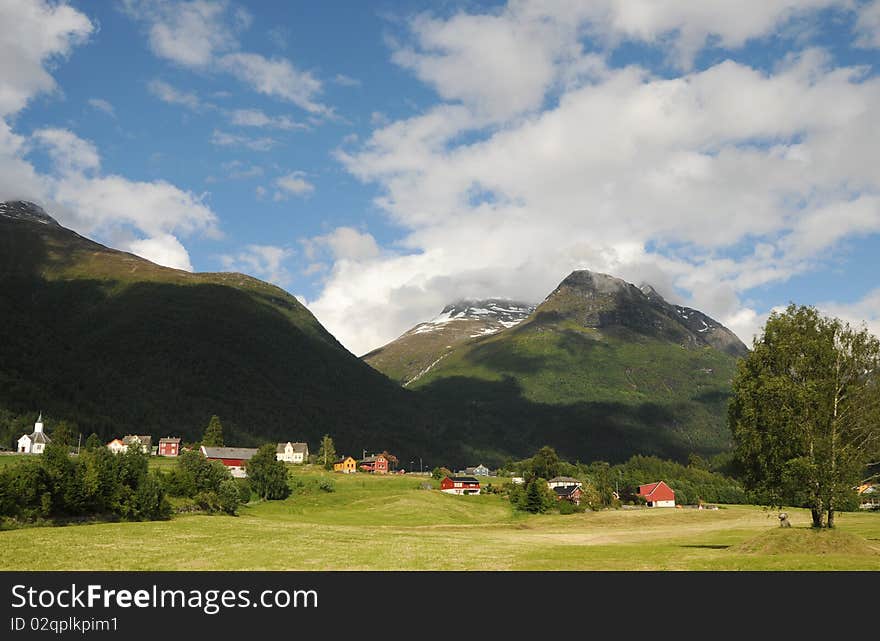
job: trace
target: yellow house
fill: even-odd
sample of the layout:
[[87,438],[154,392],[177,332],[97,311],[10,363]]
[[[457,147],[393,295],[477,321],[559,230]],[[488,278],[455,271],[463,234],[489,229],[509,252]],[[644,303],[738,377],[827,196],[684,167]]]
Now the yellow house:
[[357,462],[352,456],[345,456],[334,463],[334,472],[351,473],[355,473],[357,470]]

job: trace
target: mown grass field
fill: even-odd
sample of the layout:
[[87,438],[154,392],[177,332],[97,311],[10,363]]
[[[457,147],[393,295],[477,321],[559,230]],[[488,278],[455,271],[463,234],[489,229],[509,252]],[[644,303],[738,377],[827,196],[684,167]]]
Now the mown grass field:
[[[419,488],[427,479],[413,476],[375,477],[361,474],[348,476],[294,468],[295,477],[304,483],[288,501],[251,503],[237,516],[180,515],[164,522],[77,525],[0,531],[0,546],[9,551],[35,545],[52,553],[26,558],[8,553],[0,558],[0,569],[7,570],[870,570],[880,570],[880,513],[842,513],[835,532],[814,532],[809,529],[809,515],[805,510],[791,509],[793,528],[779,529],[776,515],[753,506],[727,506],[717,510],[669,509],[615,510],[569,515],[527,515],[513,512],[507,502],[495,495],[459,497]],[[321,492],[315,481],[323,476],[334,479],[335,492]]]

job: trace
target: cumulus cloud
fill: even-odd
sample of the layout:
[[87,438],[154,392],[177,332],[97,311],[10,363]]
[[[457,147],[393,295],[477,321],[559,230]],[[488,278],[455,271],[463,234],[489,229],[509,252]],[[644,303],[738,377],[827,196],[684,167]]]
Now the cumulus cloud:
[[223,1],[209,2],[205,0],[194,0],[186,2],[177,2],[169,0],[123,0],[122,7],[127,14],[143,23],[147,29],[149,43],[153,52],[158,56],[186,67],[200,68],[210,64],[218,52],[227,51],[237,46],[237,32],[249,25],[248,14],[237,11],[230,12],[230,3]]
[[264,137],[254,138],[226,132],[218,130],[214,130],[211,137],[210,142],[216,146],[245,148],[254,151],[268,151],[277,145],[278,141],[270,137]]
[[262,111],[257,109],[239,109],[229,112],[230,123],[234,125],[284,130],[309,129],[307,125],[295,121],[287,116],[269,116]]
[[64,174],[83,172],[98,169],[100,165],[100,157],[94,144],[80,138],[68,130],[53,128],[44,128],[34,132],[31,139],[48,149],[49,155],[58,171]]
[[856,45],[860,47],[874,49],[880,48],[880,0],[873,0],[862,5],[857,16],[856,29],[858,37]]
[[241,251],[235,254],[220,256],[224,269],[231,271],[239,271],[273,283],[282,287],[287,287],[293,278],[284,263],[295,253],[292,249],[278,246],[253,244],[247,246]]
[[164,234],[154,237],[131,241],[124,248],[137,255],[158,264],[168,267],[192,272],[193,268],[187,251],[177,238],[170,234]]
[[277,201],[286,199],[290,195],[298,196],[302,197],[311,194],[315,189],[314,185],[305,179],[305,173],[301,171],[295,171],[275,179],[275,184],[278,188],[273,199]]
[[68,56],[74,47],[87,41],[94,30],[94,26],[86,15],[67,5],[36,0],[5,0],[0,6],[0,24],[5,25],[0,31],[0,50],[3,54],[0,58],[0,118],[22,110],[32,97],[40,93],[54,91],[57,85],[45,66],[54,60]]
[[169,104],[179,104],[193,111],[200,111],[202,108],[202,104],[196,93],[190,92],[182,91],[163,81],[158,79],[153,79],[148,85],[148,90],[156,97]]
[[103,99],[97,98],[92,98],[88,100],[88,104],[95,109],[104,113],[114,118],[116,117],[115,110],[112,104],[108,101]]
[[[733,16],[730,9],[675,2],[638,3],[641,13],[620,2],[563,4],[518,2],[486,15],[457,14],[445,19],[421,16],[410,24],[414,41],[395,47],[393,58],[435,89],[444,101],[412,117],[381,125],[356,150],[338,150],[335,155],[355,177],[380,189],[375,202],[403,232],[393,251],[360,258],[335,258],[320,295],[309,307],[347,347],[361,354],[388,341],[458,297],[508,296],[539,302],[572,269],[586,268],[615,274],[637,283],[647,279],[672,301],[700,308],[729,326],[748,342],[769,312],[749,301],[748,291],[818,269],[842,241],[880,232],[880,168],[871,160],[880,141],[880,81],[860,68],[836,67],[825,52],[809,48],[780,60],[771,72],[730,60],[668,78],[637,66],[612,68],[606,54],[625,38],[647,41],[684,60],[710,39],[718,46],[735,48],[832,3],[757,2],[748,16]],[[506,71],[483,45],[488,41],[515,61],[514,43],[524,40],[532,47],[523,75]],[[610,33],[599,58],[580,44],[604,25]],[[371,317],[370,326],[350,320],[360,314]]]
[[289,60],[282,58],[267,58],[259,54],[239,52],[222,56],[218,61],[219,67],[227,71],[240,80],[251,86],[258,93],[288,101],[313,114],[320,115],[329,115],[331,110],[315,100],[322,88],[322,83],[310,73],[299,69]]
[[372,259],[380,255],[381,251],[375,239],[371,234],[359,231],[350,227],[340,227],[327,234],[308,239],[303,241],[306,255],[309,259],[313,259],[325,250],[329,252],[334,260],[348,260],[359,261]]
[[856,329],[864,325],[876,336],[880,337],[880,287],[869,292],[862,298],[852,303],[824,302],[816,305],[821,312],[827,315],[840,318],[851,323]]

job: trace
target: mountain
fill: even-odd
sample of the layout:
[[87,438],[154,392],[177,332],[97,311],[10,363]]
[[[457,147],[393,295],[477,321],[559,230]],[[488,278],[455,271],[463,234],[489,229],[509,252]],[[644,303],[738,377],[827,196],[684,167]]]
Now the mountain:
[[52,419],[76,423],[85,436],[94,431],[106,439],[131,432],[199,439],[212,414],[220,416],[228,442],[243,446],[278,440],[306,440],[316,450],[322,434],[331,433],[339,451],[360,454],[364,448],[408,454],[437,449],[438,428],[431,423],[434,415],[420,406],[421,399],[403,389],[353,356],[292,296],[278,287],[238,273],[194,273],[162,267],[139,257],[100,245],[63,227],[32,202],[0,202],[0,443],[8,448],[41,410],[47,418],[47,429],[52,430]]
[[429,321],[417,325],[391,343],[361,357],[369,364],[404,386],[408,386],[421,378],[453,348],[475,337],[487,336],[517,325],[528,317],[535,308],[532,304],[503,299],[488,299],[484,300],[462,300],[445,307],[440,314]]
[[[733,333],[702,312],[668,303],[650,285],[639,287],[612,276],[583,270],[571,273],[527,318],[512,326],[485,336],[468,336],[453,344],[408,386],[447,407],[459,406],[458,437],[476,451],[490,452],[494,444],[503,442],[508,450],[525,450],[548,442],[571,458],[618,460],[634,452],[684,459],[691,453],[713,454],[730,447],[726,419],[726,404],[737,358],[747,353],[747,349]],[[384,354],[420,354],[420,365],[438,353],[430,332],[417,333],[418,326],[394,342],[364,357],[383,372]],[[386,373],[400,381],[399,370],[389,369]]]

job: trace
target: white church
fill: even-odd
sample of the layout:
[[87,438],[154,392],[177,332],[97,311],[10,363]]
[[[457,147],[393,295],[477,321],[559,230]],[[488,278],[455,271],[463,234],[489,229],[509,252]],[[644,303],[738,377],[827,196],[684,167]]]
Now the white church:
[[44,432],[41,413],[34,426],[34,433],[23,435],[18,441],[18,453],[42,454],[46,445],[52,441]]

